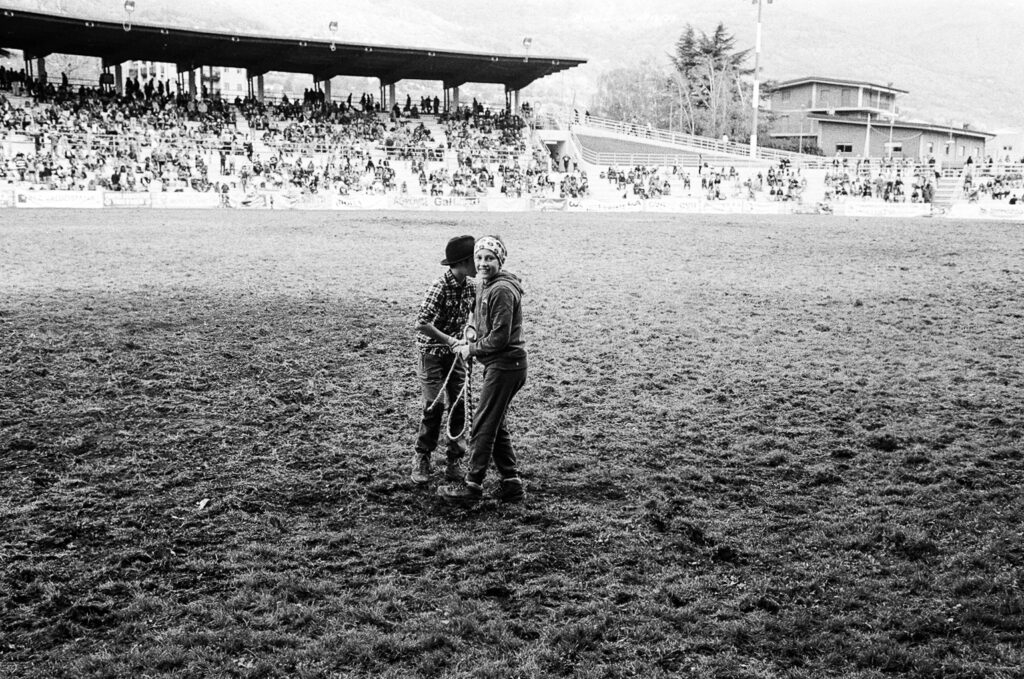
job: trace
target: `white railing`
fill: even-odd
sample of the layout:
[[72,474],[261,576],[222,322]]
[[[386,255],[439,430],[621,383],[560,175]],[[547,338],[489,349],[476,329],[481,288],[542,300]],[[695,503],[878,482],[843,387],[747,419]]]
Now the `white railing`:
[[1003,175],[1024,175],[1024,163],[995,162],[991,163],[977,163],[957,169],[968,172],[976,177],[995,177]]
[[[764,168],[773,163],[769,159],[721,154],[705,154],[696,150],[679,150],[676,154],[668,151],[656,153],[628,153],[598,152],[585,148],[574,133],[572,139],[580,156],[585,162],[601,167],[654,166],[665,166],[693,167],[704,164],[714,167],[758,168]],[[791,163],[793,168],[821,169],[823,159],[818,158],[814,164],[802,161]]]
[[628,154],[596,153],[581,148],[581,158],[587,163],[600,167],[634,167],[641,166],[645,167],[694,166],[698,163],[695,154],[668,155],[662,154]]
[[[642,139],[698,149],[702,152],[716,153],[726,155],[749,156],[750,145],[693,135],[666,131],[629,123],[590,116],[585,116],[574,121],[577,126],[592,127]],[[793,162],[805,163],[821,161],[821,157],[807,154],[758,147],[756,159],[763,161],[777,161],[785,158]]]

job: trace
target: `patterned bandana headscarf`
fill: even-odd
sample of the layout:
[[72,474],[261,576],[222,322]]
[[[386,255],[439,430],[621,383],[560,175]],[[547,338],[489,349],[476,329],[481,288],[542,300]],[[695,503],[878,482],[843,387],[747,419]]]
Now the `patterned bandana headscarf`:
[[474,250],[474,255],[478,252],[485,249],[494,253],[500,264],[503,268],[507,255],[507,251],[502,242],[491,236],[486,236],[479,239],[476,243]]

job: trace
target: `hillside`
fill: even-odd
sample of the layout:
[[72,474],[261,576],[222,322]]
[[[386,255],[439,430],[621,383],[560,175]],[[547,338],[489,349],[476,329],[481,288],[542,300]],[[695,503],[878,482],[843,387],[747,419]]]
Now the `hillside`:
[[[466,3],[462,0],[435,0],[429,4],[402,0],[377,0],[347,14],[339,6],[317,0],[294,0],[286,11],[278,0],[224,1],[212,4],[203,0],[138,0],[134,18],[137,22],[175,25],[208,30],[214,27],[246,33],[288,35],[327,39],[329,21],[339,21],[338,40],[521,54],[524,35],[533,38],[532,54],[588,58],[588,65],[536,84],[526,95],[539,98],[557,93],[584,106],[603,71],[648,57],[664,62],[686,23],[708,32],[721,20],[736,37],[740,47],[753,47],[756,8],[744,1],[650,0],[640,5],[616,0],[581,0]],[[910,92],[900,99],[903,112],[911,117],[955,125],[967,122],[986,130],[1021,124],[1020,104],[1024,99],[1024,51],[1015,48],[1024,29],[1024,13],[1016,0],[986,0],[974,4],[974,13],[966,14],[960,0],[857,0],[783,0],[764,7],[762,78],[781,80],[812,74],[888,83]],[[2,0],[0,6],[121,20],[122,3],[105,0]]]

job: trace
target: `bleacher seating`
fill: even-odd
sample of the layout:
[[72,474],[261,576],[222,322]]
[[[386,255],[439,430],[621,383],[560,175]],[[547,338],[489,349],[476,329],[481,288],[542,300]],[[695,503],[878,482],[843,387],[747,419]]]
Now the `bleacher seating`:
[[0,183],[38,189],[92,189],[142,191],[219,191],[256,188],[281,191],[460,196],[554,196],[612,201],[672,197],[758,200],[935,202],[945,204],[965,200],[1008,200],[1024,189],[1020,167],[986,165],[942,173],[908,160],[863,161],[784,155],[748,158],[739,154],[743,146],[710,139],[685,148],[687,136],[618,124],[572,126],[558,158],[516,117],[475,106],[448,113],[417,115],[358,108],[313,97],[262,104],[253,100],[196,100],[153,87],[151,81],[144,88],[135,83],[124,96],[83,88],[0,87]]
[[43,96],[15,96],[12,90],[0,91],[0,181],[42,189],[171,190],[221,191],[240,186],[283,190],[379,193],[405,190],[411,194],[478,195],[501,191],[500,171],[507,167],[536,170],[527,148],[523,122],[516,117],[478,107],[434,115],[412,117],[361,110],[308,98],[263,104],[250,99],[194,101],[180,95],[172,96],[136,85],[122,97],[97,90],[52,89]]

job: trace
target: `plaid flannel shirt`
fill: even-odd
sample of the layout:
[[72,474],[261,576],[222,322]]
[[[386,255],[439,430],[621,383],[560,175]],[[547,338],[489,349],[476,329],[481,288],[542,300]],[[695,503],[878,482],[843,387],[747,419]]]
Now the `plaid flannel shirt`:
[[[460,284],[449,269],[431,284],[427,291],[417,319],[419,323],[430,323],[443,333],[460,339],[474,307],[476,296],[475,286],[472,280],[466,279]],[[415,340],[421,353],[442,356],[452,352],[448,346],[417,332]]]

